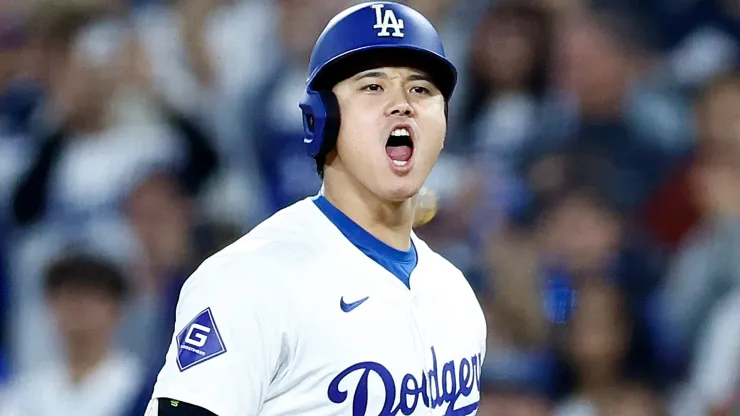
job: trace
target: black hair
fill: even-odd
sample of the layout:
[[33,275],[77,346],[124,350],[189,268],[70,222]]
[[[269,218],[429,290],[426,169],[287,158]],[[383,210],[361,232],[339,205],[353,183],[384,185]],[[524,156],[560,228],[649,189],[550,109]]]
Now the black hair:
[[128,283],[121,270],[111,262],[100,257],[88,254],[72,254],[58,259],[52,262],[45,271],[44,280],[44,291],[47,297],[52,297],[64,289],[69,288],[88,290],[100,290],[109,295],[117,301],[123,301],[128,294]]
[[319,178],[323,181],[324,179],[324,169],[326,161],[326,154],[322,153],[320,153],[314,158],[316,165],[316,171]]
[[[480,36],[492,22],[503,20],[525,21],[532,24],[537,30],[527,34],[534,47],[534,58],[532,64],[532,68],[525,85],[526,91],[539,100],[547,93],[549,78],[549,66],[551,57],[552,41],[552,34],[554,30],[554,17],[548,9],[535,2],[529,1],[504,0],[491,4],[485,11],[474,29],[476,36]],[[473,70],[469,75],[470,79],[468,90],[469,94],[461,109],[463,122],[471,122],[480,114],[489,98],[499,93],[499,85],[490,85],[483,75]],[[473,66],[477,58],[475,54],[469,53],[467,57],[468,65]]]

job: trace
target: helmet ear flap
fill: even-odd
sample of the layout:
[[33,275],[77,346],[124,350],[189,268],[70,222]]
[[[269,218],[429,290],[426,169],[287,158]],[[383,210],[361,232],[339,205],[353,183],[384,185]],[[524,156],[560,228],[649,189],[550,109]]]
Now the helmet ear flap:
[[340,121],[339,108],[337,99],[331,90],[324,90],[316,91],[309,88],[305,94],[299,105],[302,111],[303,117],[304,139],[303,141],[308,155],[314,158],[320,155],[325,154],[333,148],[336,143],[339,130]]
[[304,137],[303,142],[307,153],[314,158],[319,152],[324,134],[325,122],[327,117],[325,107],[319,94],[315,91],[307,89],[299,104],[303,116],[302,118],[304,133]]

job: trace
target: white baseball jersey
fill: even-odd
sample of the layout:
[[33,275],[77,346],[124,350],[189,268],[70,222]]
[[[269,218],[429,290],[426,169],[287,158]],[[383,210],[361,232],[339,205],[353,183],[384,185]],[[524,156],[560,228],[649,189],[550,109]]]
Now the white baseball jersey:
[[368,234],[321,197],[304,199],[277,213],[230,246],[207,259],[185,283],[178,302],[174,337],[156,384],[150,409],[154,410],[156,398],[170,398],[203,407],[220,416],[277,415],[475,415],[480,395],[480,373],[486,347],[486,324],[478,300],[462,273],[412,234],[413,254],[393,249]]

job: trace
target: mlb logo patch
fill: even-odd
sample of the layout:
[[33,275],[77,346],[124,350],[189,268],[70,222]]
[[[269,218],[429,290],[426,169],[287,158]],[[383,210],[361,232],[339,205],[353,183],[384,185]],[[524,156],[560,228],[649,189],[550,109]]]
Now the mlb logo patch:
[[196,365],[218,356],[226,352],[226,348],[217,327],[212,313],[209,307],[201,312],[177,335],[176,340],[178,346],[177,363],[180,371],[183,371]]

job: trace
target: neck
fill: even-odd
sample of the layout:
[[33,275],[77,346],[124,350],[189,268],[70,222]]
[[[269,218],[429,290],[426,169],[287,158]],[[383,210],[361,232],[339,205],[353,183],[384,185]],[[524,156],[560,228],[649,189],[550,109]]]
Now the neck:
[[323,195],[326,199],[366,231],[386,244],[398,250],[406,251],[411,248],[410,236],[414,217],[414,198],[399,202],[382,200],[361,186],[337,186],[339,182],[328,177],[324,180]]
[[104,337],[84,337],[81,339],[70,340],[68,343],[67,357],[69,376],[74,383],[78,383],[95,370],[105,357],[108,352],[108,343]]

